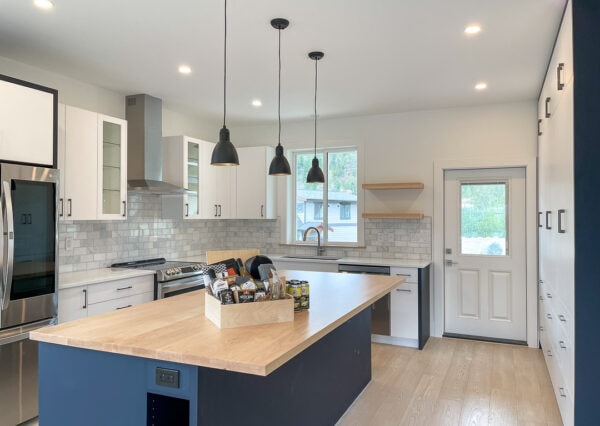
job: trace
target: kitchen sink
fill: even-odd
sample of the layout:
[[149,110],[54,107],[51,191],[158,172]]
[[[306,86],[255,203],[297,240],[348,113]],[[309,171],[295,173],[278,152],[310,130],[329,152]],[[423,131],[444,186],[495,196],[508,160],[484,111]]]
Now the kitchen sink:
[[288,255],[284,256],[281,256],[282,259],[296,259],[317,260],[328,260],[332,261],[341,259],[341,257],[337,256],[327,256],[307,255]]

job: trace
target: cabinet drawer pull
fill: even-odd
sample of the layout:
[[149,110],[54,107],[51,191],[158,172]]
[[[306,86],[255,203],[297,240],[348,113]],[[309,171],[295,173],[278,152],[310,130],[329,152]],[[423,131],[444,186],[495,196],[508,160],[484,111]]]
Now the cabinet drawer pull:
[[546,224],[545,229],[550,230],[552,229],[551,225],[551,221],[550,217],[552,212],[550,211],[546,211],[545,215],[546,217]]
[[559,314],[558,317],[561,322],[566,322],[566,318],[563,314]]
[[566,233],[566,231],[563,227],[563,218],[566,211],[565,209],[560,209],[557,211],[558,219],[558,233]]
[[551,319],[550,320],[552,319],[552,315],[549,313],[547,314],[546,315],[547,319]]
[[398,273],[394,274],[397,276],[410,277],[411,277],[411,274],[407,274]]
[[539,326],[539,331],[544,331],[544,327],[543,326]]
[[540,295],[539,298],[539,300],[544,300],[543,295]]
[[548,292],[549,293],[546,293],[547,298],[551,299],[552,298],[552,294]]
[[557,67],[557,90],[563,90],[564,86],[564,84],[562,81],[562,73],[564,69],[564,63],[559,63]]
[[547,356],[552,357],[553,355],[552,356],[552,352],[549,348],[547,351]]
[[549,97],[548,96],[545,100],[545,117],[548,118],[551,116],[550,110],[550,106],[551,98]]
[[59,209],[60,213],[59,212],[59,217],[63,217],[64,215],[64,200],[65,199],[61,198],[59,200],[59,205],[60,205]]
[[538,280],[539,284],[543,284],[545,282],[541,279]]
[[72,216],[72,199],[68,198],[70,199],[67,199],[68,207],[68,211],[67,216],[70,217]]
[[413,291],[410,289],[396,289],[397,292],[405,292],[410,293]]
[[122,307],[118,307],[114,310],[118,310],[128,308],[132,306],[130,303],[129,305],[127,305]]
[[83,303],[82,309],[87,309],[88,300],[87,297],[87,290],[85,289],[83,289],[84,299],[84,305]]
[[126,217],[127,213],[127,203],[126,201],[122,201],[123,205],[123,212],[122,216],[125,217]]
[[541,136],[542,134],[541,127],[542,119],[538,119],[538,133],[537,131],[538,136]]
[[560,348],[564,349],[568,348],[567,347],[564,341],[562,340],[558,342],[560,343],[559,344]]
[[132,285],[129,286],[115,289],[117,290],[115,291],[120,291],[130,289],[134,288],[133,287]]
[[543,212],[539,211],[538,214],[538,227],[541,228],[543,227],[542,222],[542,216]]
[[559,393],[561,397],[566,398],[567,395],[565,389],[562,387],[559,388]]

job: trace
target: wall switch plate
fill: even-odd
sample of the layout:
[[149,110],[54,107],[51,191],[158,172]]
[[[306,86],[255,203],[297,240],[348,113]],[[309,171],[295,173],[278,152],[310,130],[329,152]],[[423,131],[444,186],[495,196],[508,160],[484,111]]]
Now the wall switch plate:
[[179,388],[179,378],[180,372],[177,370],[170,369],[158,367],[157,366],[155,374],[155,381],[156,385],[168,387],[173,388]]

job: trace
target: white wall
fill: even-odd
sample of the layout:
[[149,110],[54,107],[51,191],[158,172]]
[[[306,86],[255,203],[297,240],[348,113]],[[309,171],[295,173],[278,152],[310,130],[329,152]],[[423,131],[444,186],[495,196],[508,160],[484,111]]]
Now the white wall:
[[[425,183],[425,189],[421,191],[365,191],[365,211],[381,212],[388,211],[423,211],[428,217],[433,215],[433,161],[444,159],[485,159],[527,157],[536,157],[537,135],[537,103],[533,101],[470,107],[324,120],[318,121],[318,146],[336,146],[355,145],[363,147],[365,182],[420,181]],[[285,149],[310,148],[314,142],[314,125],[312,121],[282,124],[282,143]],[[247,146],[269,143],[276,146],[277,126],[251,126],[231,129],[237,144]]]
[[[125,118],[125,96],[136,93],[121,93],[85,83],[69,77],[41,69],[0,56],[0,73],[5,75],[56,89],[59,93],[59,102],[70,105],[120,118]],[[183,134],[210,141],[218,141],[218,135],[221,125],[217,122],[213,123],[180,111],[166,103],[163,103],[163,135],[179,135]]]

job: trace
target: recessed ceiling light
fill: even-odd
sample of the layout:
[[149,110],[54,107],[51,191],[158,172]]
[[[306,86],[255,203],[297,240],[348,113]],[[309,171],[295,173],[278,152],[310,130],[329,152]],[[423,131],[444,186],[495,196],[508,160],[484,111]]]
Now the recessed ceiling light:
[[254,107],[258,107],[262,106],[262,101],[259,99],[254,99],[253,101],[252,99],[252,104]]
[[41,9],[48,10],[52,9],[54,7],[54,3],[50,0],[34,0],[34,5],[39,8]]
[[180,65],[178,69],[179,72],[183,74],[190,74],[192,70],[191,69],[189,66],[185,65]]
[[474,24],[466,27],[464,31],[466,34],[471,35],[479,33],[481,30],[481,26]]
[[483,90],[487,88],[487,83],[483,82],[482,82],[475,84],[475,89],[478,90]]

